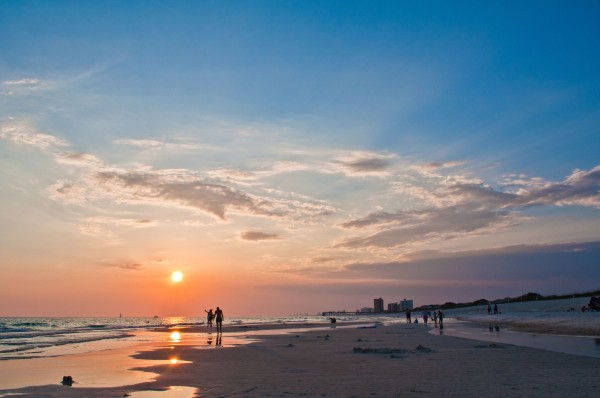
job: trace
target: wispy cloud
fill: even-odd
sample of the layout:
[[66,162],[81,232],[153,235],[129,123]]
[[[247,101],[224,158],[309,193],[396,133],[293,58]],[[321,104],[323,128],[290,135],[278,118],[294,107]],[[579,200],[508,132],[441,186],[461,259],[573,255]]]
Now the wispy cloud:
[[277,234],[270,233],[266,233],[261,231],[244,231],[240,234],[240,238],[243,240],[257,242],[255,241],[274,240],[278,240],[282,238]]
[[129,227],[138,228],[145,228],[154,226],[157,224],[155,220],[143,219],[118,218],[114,217],[103,217],[99,216],[97,217],[87,217],[85,220],[86,223],[112,225]]
[[133,270],[138,271],[143,269],[144,268],[143,264],[132,262],[114,262],[102,261],[97,264],[104,267],[117,268],[129,270]]
[[57,154],[69,146],[68,143],[52,135],[39,132],[33,128],[24,124],[13,124],[4,126],[0,130],[0,138],[4,138],[19,144],[32,146],[39,149]]
[[141,270],[143,267],[143,265],[136,263],[128,263],[130,264],[126,264],[118,265],[119,268],[133,270]]
[[21,78],[23,79],[13,80],[7,80],[1,83],[8,86],[36,86],[40,84],[40,80],[39,79],[31,78]]
[[39,91],[49,89],[54,85],[49,82],[42,80],[38,78],[28,77],[30,78],[23,78],[11,80],[6,80],[0,83],[0,96],[13,96],[22,95]]
[[146,150],[176,150],[180,149],[189,150],[196,150],[200,149],[209,150],[221,150],[216,147],[195,142],[188,139],[172,139],[168,141],[166,140],[149,138],[151,139],[118,139],[114,141],[115,144],[135,147]]
[[334,261],[338,258],[331,256],[324,256],[320,257],[316,257],[311,260],[312,263],[325,263]]
[[423,164],[415,165],[412,166],[413,169],[418,170],[434,171],[435,170],[445,169],[457,167],[465,164],[467,162],[461,161],[450,161],[446,162],[431,162]]
[[562,182],[544,183],[535,178],[530,184],[523,186],[516,192],[504,192],[482,184],[464,184],[440,185],[430,190],[416,189],[416,194],[426,198],[428,204],[434,206],[424,209],[374,212],[340,224],[341,227],[357,231],[366,230],[366,235],[342,239],[334,247],[355,249],[374,248],[394,248],[412,243],[455,238],[461,236],[493,233],[506,228],[518,225],[525,217],[523,211],[529,207],[540,207],[576,205],[600,208],[600,165],[588,171],[576,170]]
[[337,156],[336,161],[341,167],[339,170],[350,176],[372,176],[385,177],[390,175],[391,160],[396,156],[390,154],[386,154],[362,151],[357,151]]
[[488,234],[517,225],[523,217],[514,212],[485,209],[477,210],[468,205],[463,205],[444,208],[413,211],[401,211],[394,213],[372,213],[363,218],[354,220],[340,225],[345,228],[360,229],[368,227],[376,227],[377,232],[363,236],[347,238],[336,244],[335,247],[342,248],[362,249],[370,247],[387,248],[392,248],[418,242],[424,243],[436,240],[450,239],[466,235]]
[[94,155],[71,151],[69,144],[51,135],[40,133],[31,128],[15,125],[2,127],[0,138],[8,139],[18,144],[29,145],[50,153],[57,162],[74,167],[79,171],[67,179],[59,180],[47,189],[51,198],[73,204],[83,204],[107,199],[118,204],[151,204],[168,207],[181,207],[204,212],[225,221],[229,213],[237,213],[278,219],[309,220],[332,213],[335,209],[328,203],[292,193],[290,198],[275,190],[256,189],[252,192],[246,192],[225,181],[215,180],[214,176],[207,176],[185,169],[156,169],[142,164],[126,168],[105,163]]

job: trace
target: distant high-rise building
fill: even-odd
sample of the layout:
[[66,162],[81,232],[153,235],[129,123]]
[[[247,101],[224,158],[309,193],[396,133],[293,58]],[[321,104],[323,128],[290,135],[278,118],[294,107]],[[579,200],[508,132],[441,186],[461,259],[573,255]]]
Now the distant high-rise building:
[[399,307],[398,303],[389,303],[388,306],[388,312],[392,313],[396,313],[399,312]]
[[401,312],[402,311],[408,310],[412,310],[413,308],[413,300],[409,300],[405,299],[399,303]]
[[374,299],[374,313],[383,313],[384,311],[384,302],[382,298],[377,298],[379,299]]

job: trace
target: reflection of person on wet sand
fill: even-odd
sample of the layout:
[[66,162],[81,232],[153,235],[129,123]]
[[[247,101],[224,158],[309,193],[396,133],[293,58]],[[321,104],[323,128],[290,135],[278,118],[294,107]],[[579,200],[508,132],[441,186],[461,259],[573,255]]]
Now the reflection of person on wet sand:
[[216,339],[216,344],[215,346],[217,347],[221,347],[222,345],[222,334],[218,333]]
[[207,314],[207,326],[212,327],[213,318],[214,318],[213,310],[211,309],[208,311],[205,310],[205,311]]
[[218,332],[222,332],[222,323],[224,319],[223,311],[218,307],[217,307],[215,312],[214,315],[216,323],[217,331]]

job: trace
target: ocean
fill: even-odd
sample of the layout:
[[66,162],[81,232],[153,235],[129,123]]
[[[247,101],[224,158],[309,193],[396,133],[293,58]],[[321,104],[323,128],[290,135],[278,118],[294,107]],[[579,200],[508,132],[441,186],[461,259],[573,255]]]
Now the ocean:
[[[137,336],[139,331],[148,331],[161,327],[182,327],[206,325],[206,319],[197,317],[179,317],[145,318],[130,317],[116,318],[63,318],[57,317],[37,318],[5,317],[0,319],[0,360],[30,359],[35,358],[66,355],[119,347],[125,345]],[[224,329],[229,325],[292,324],[297,324],[301,327],[305,323],[327,323],[327,318],[320,316],[288,316],[279,317],[230,318],[224,322]],[[351,316],[346,320],[371,322],[378,321],[392,321],[399,318],[387,316]]]

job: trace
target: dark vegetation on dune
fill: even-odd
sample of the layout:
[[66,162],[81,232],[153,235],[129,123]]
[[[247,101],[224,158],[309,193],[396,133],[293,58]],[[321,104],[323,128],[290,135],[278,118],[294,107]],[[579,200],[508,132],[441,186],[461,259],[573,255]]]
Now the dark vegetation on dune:
[[439,305],[427,305],[414,309],[416,310],[436,308],[447,309],[452,309],[491,304],[501,304],[519,302],[551,300],[587,297],[600,296],[600,290],[590,292],[576,293],[561,295],[551,295],[545,296],[538,293],[530,292],[517,297],[509,297],[493,300],[479,299],[472,302],[460,303],[449,302]]

